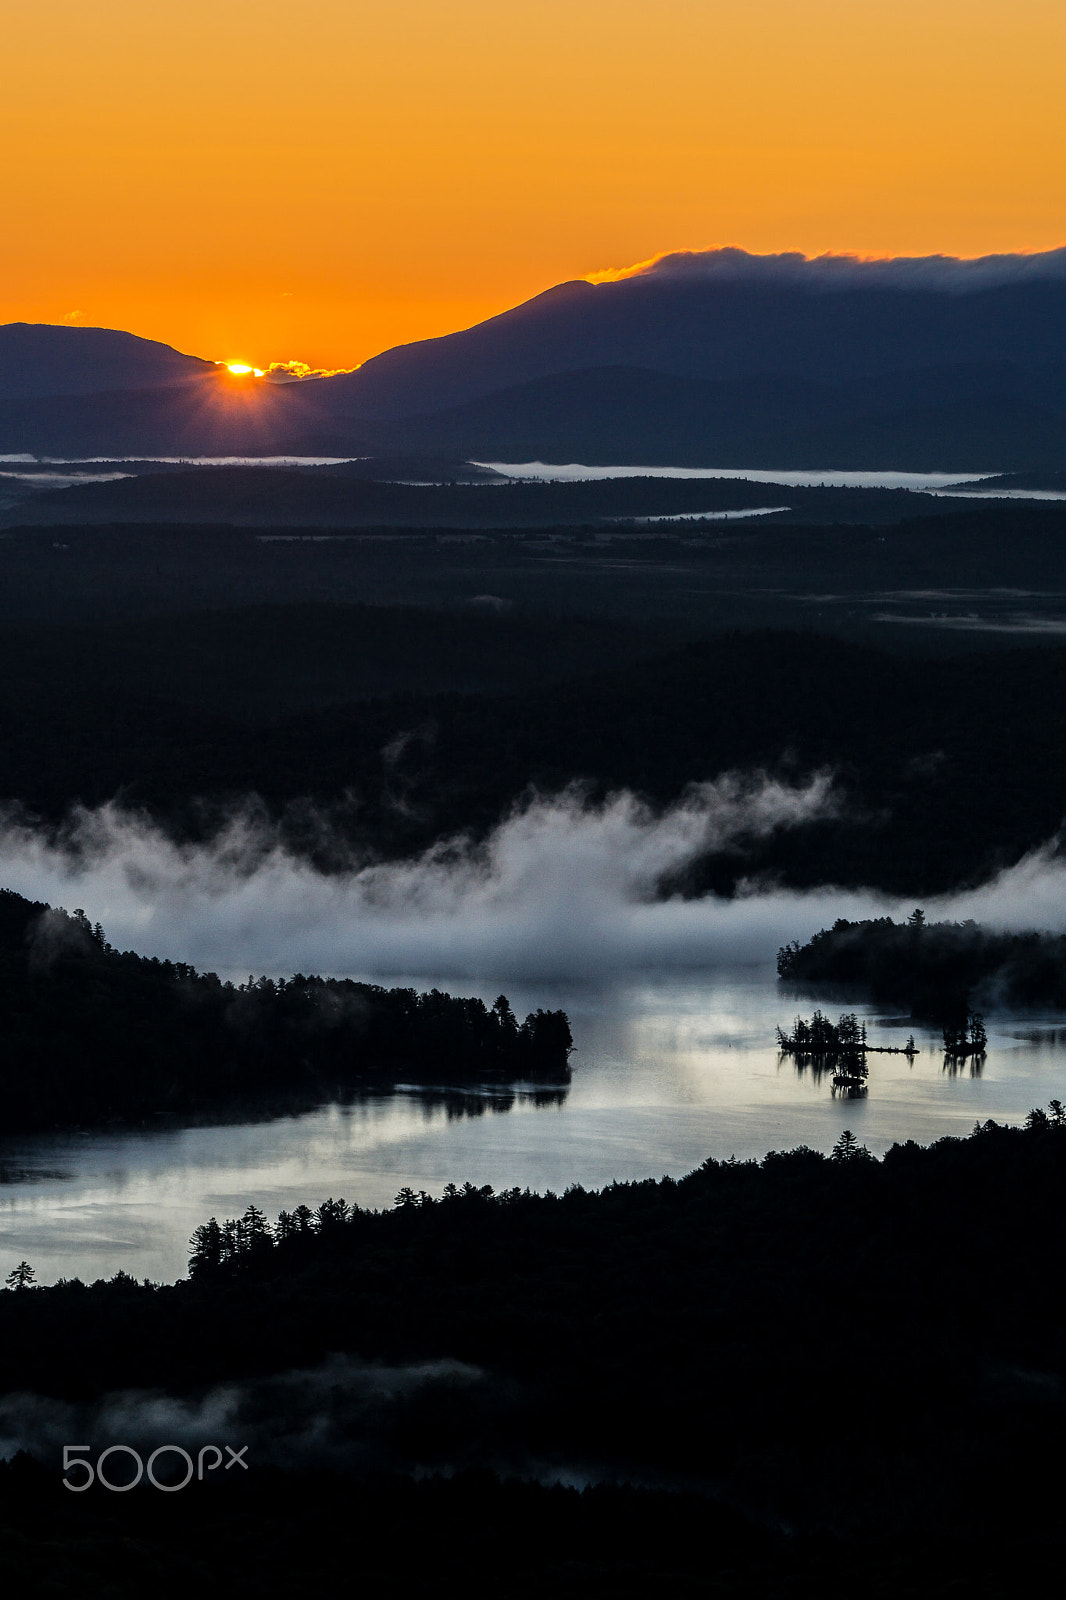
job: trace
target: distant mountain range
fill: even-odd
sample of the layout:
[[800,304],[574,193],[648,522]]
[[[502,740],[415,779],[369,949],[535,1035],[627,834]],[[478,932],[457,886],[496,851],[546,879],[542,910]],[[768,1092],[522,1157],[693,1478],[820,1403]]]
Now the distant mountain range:
[[1066,464],[1066,361],[1054,369],[1024,369],[1004,364],[904,372],[832,385],[777,374],[716,381],[680,377],[640,368],[604,367],[532,380],[434,416],[362,426],[360,430],[392,448],[469,455],[485,460],[687,465],[762,468],[897,468],[970,471],[1055,469]]
[[719,382],[777,376],[837,386],[911,370],[1007,363],[1028,367],[1066,360],[1066,250],[1033,257],[994,258],[986,265],[936,257],[920,263],[837,263],[835,270],[799,257],[757,257],[731,250],[664,259],[650,272],[607,283],[567,282],[471,329],[385,351],[354,372],[322,381],[332,412],[362,419],[388,419],[444,410],[529,380],[593,368],[624,366]]
[[665,259],[649,271],[611,283],[565,283],[471,329],[387,351],[350,374],[283,385],[233,380],[213,365],[124,333],[18,324],[0,329],[0,453],[94,454],[311,452],[344,455],[413,451],[479,458],[737,466],[950,468],[960,470],[1054,470],[1066,466],[1066,251],[964,262],[946,258],[871,263],[721,251]]

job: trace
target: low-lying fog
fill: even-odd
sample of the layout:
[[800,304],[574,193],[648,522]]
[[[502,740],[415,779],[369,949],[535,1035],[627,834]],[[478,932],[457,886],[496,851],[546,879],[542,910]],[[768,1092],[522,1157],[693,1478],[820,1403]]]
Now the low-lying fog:
[[793,487],[835,487],[928,490],[946,489],[958,484],[974,482],[993,473],[963,473],[884,470],[705,468],[661,466],[597,466],[578,463],[511,462],[488,461],[471,463],[514,478],[553,481],[583,481],[614,478],[643,477],[694,479],[734,479]]
[[[838,804],[828,777],[801,788],[736,777],[701,787],[657,815],[624,793],[596,806],[573,794],[542,798],[502,823],[482,848],[459,844],[402,864],[358,866],[329,877],[289,855],[270,833],[240,818],[209,847],[179,847],[142,819],[113,806],[74,818],[61,845],[12,822],[0,833],[0,884],[101,920],[112,943],[231,974],[331,971],[480,995],[490,1002],[503,988],[520,1014],[537,1005],[566,1007],[576,1041],[571,1088],[553,1096],[503,1092],[445,1095],[404,1087],[297,1116],[238,1126],[64,1133],[0,1142],[0,1268],[28,1259],[43,1280],[127,1271],[168,1280],[184,1272],[190,1231],[210,1215],[237,1215],[252,1200],[270,1214],[337,1194],[362,1205],[387,1206],[403,1184],[437,1193],[450,1180],[545,1189],[686,1172],[710,1155],[747,1157],[804,1143],[827,1151],[846,1126],[878,1153],[895,1140],[966,1133],[976,1120],[1019,1121],[1031,1106],[1066,1097],[1066,1031],[1053,1020],[989,1018],[990,1053],[979,1072],[946,1070],[938,1038],[918,1028],[919,1056],[874,1056],[867,1096],[838,1096],[828,1080],[778,1057],[773,1031],[811,1003],[780,990],[772,962],[778,946],[846,915],[907,914],[914,904],[826,887],[808,895],[752,885],[735,899],[656,899],[656,884],[710,846],[828,813]],[[924,906],[929,916],[974,917],[1004,927],[1066,928],[1066,869],[1049,847],[982,888]],[[873,1037],[900,1044],[912,1024],[865,1007]]]
[[[408,862],[359,865],[329,876],[291,855],[268,829],[241,816],[208,845],[178,846],[154,824],[115,805],[78,813],[58,841],[15,821],[0,831],[0,883],[34,899],[86,911],[114,945],[230,973],[379,973],[529,980],[586,980],[628,970],[673,970],[769,960],[788,938],[805,938],[839,916],[904,915],[914,905],[871,892],[825,888],[803,893],[751,883],[735,898],[659,899],[657,886],[710,848],[831,813],[837,804],[830,777],[796,789],[762,777],[730,777],[692,788],[680,802],[656,813],[625,792],[592,806],[577,792],[541,798],[514,812],[481,846],[454,840]],[[1048,846],[977,889],[924,904],[929,917],[974,918],[1003,928],[1066,929],[1066,866]]]

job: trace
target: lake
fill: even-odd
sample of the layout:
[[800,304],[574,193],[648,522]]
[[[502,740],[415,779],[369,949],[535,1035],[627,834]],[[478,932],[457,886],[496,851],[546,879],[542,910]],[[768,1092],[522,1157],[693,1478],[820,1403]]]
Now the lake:
[[[829,1080],[778,1058],[773,1031],[815,1003],[779,989],[772,968],[762,966],[665,976],[632,974],[610,984],[577,988],[508,986],[516,1011],[562,1004],[570,1014],[576,1045],[571,1088],[557,1096],[529,1093],[440,1096],[406,1088],[271,1121],[144,1132],[68,1133],[0,1142],[0,1273],[27,1258],[45,1283],[62,1276],[107,1277],[120,1268],[138,1276],[169,1280],[184,1273],[189,1234],[210,1215],[236,1215],[253,1201],[269,1214],[339,1196],[363,1206],[385,1207],[405,1183],[437,1194],[448,1181],[561,1190],[573,1182],[594,1188],[615,1180],[683,1174],[709,1156],[746,1158],[803,1142],[827,1151],[846,1126],[877,1154],[897,1140],[967,1134],[975,1120],[1020,1121],[1029,1108],[1066,1095],[1066,1022],[1052,1018],[989,1017],[989,1051],[981,1072],[946,1070],[936,1035],[914,1029],[921,1052],[911,1064],[903,1055],[871,1055],[869,1092],[862,1099],[841,1098]],[[872,1043],[903,1043],[912,1026],[868,1006],[850,1006],[868,1019]],[[441,980],[440,986],[492,1000],[499,986]]]

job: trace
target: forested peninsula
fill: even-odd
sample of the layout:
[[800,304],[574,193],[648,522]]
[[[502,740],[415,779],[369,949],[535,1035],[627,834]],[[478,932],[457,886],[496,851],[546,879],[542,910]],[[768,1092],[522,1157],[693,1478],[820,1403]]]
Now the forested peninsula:
[[799,984],[840,986],[860,991],[879,1002],[908,1007],[913,1018],[941,1026],[955,1026],[976,1008],[1066,1009],[1066,936],[1039,932],[1003,933],[990,930],[972,921],[929,923],[919,908],[904,923],[885,917],[854,922],[841,918],[803,944],[795,940],[778,950],[778,977]]
[[286,980],[256,979],[237,985],[184,964],[115,950],[79,909],[72,914],[0,889],[0,976],[2,1131],[78,1125],[303,1109],[358,1090],[409,1081],[443,1088],[528,1082],[556,1089],[569,1083],[570,1028],[565,1012],[537,1010],[520,1024],[503,995],[489,1008],[480,999],[298,974]]

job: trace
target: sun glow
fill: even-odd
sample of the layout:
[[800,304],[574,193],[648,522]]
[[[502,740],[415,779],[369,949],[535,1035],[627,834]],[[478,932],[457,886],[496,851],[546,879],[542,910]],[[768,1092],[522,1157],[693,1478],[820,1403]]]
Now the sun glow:
[[258,378],[264,376],[264,369],[258,369],[244,363],[236,362],[226,363],[227,371],[233,375],[240,376],[253,375]]
[[[52,0],[44,30],[33,6],[4,6],[0,142],[21,152],[5,169],[0,321],[60,322],[134,331],[193,353],[236,347],[268,357],[288,348],[314,370],[347,368],[393,345],[468,327],[560,282],[686,248],[733,241],[754,252],[853,250],[864,257],[1042,251],[1063,243],[1066,19],[1064,0],[814,0],[511,0],[359,0],[257,0],[252,31],[248,0],[187,0],[179,7],[120,0]],[[264,380],[234,371],[232,387],[258,392]]]

